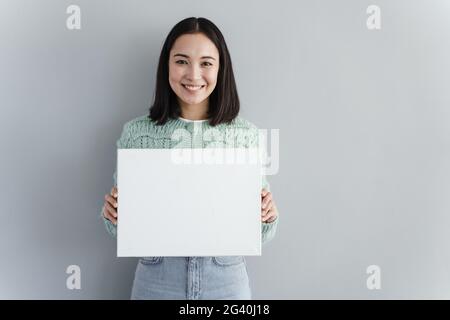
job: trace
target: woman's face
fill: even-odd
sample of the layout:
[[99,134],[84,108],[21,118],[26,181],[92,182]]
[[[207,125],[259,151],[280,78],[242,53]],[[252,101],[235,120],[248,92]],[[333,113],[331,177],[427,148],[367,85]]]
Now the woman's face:
[[216,86],[219,67],[219,54],[218,50],[212,41],[202,33],[186,34],[177,38],[170,52],[169,65],[169,82],[172,89],[178,97],[180,104],[193,105],[208,102],[208,98]]

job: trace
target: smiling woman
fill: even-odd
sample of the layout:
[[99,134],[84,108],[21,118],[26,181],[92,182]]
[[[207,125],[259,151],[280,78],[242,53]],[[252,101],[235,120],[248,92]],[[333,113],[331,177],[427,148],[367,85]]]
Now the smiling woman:
[[[176,25],[170,32],[163,46],[158,65],[155,99],[148,116],[139,117],[126,123],[117,144],[117,148],[139,148],[206,149],[212,144],[223,142],[236,148],[256,148],[259,144],[258,130],[256,126],[238,116],[240,106],[230,58],[224,38],[218,28],[209,20],[202,18],[187,18]],[[180,257],[145,257],[140,259],[135,274],[131,299],[251,299],[251,291],[246,262],[244,256]],[[278,212],[266,179],[262,175],[261,192],[261,243],[266,243],[274,237],[278,222]],[[118,220],[118,191],[115,186],[111,191],[111,195],[106,195],[103,213],[105,224],[108,231],[115,237]],[[180,131],[188,139],[176,139]],[[232,199],[222,199],[226,201],[234,201],[234,205],[239,206],[239,201]],[[176,200],[178,194],[170,194],[171,199]],[[233,230],[227,230],[232,238]]]

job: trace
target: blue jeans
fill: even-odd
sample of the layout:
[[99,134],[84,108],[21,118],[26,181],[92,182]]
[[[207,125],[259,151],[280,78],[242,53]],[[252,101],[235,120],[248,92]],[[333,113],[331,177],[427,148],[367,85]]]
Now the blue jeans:
[[136,270],[132,290],[131,299],[165,299],[190,300],[243,299],[247,300],[251,299],[251,292],[246,262],[244,256],[219,256],[215,257],[146,257],[139,260]]

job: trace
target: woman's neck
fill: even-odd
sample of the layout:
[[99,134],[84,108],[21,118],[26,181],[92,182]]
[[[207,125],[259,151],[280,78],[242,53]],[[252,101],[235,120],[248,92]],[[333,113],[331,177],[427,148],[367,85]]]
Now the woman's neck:
[[185,104],[182,102],[179,103],[181,111],[181,115],[180,116],[185,119],[192,120],[204,120],[208,119],[208,102],[207,100],[205,101],[195,105],[189,105]]

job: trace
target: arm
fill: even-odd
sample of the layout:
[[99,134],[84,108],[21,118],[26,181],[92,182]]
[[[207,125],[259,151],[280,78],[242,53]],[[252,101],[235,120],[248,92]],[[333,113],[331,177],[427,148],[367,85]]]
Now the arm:
[[[130,122],[128,122],[124,125],[121,136],[118,141],[117,139],[116,145],[117,149],[130,148],[132,139],[131,138]],[[103,212],[103,206],[100,214],[103,221],[106,229],[111,236],[115,238],[117,235],[117,226],[114,224],[109,220],[104,217]],[[113,175],[113,181],[114,187],[117,187],[117,163],[116,165],[116,169]]]

